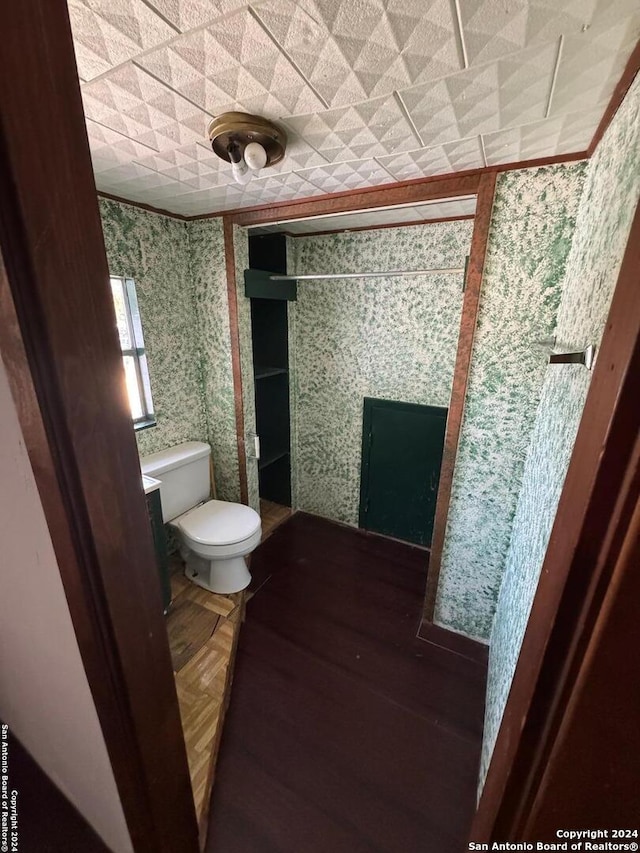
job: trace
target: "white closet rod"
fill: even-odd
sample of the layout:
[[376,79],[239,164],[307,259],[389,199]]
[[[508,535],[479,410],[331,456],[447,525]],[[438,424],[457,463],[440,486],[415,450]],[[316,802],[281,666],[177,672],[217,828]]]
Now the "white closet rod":
[[429,269],[409,270],[394,270],[383,272],[367,272],[361,273],[294,275],[271,275],[269,280],[276,281],[331,279],[348,279],[368,277],[389,277],[410,276],[428,274],[460,274],[465,272],[465,267],[460,267],[456,268]]

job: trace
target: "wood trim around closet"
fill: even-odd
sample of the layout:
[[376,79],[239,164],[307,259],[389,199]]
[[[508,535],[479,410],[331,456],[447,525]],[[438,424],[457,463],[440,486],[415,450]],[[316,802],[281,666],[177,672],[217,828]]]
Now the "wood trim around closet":
[[478,191],[475,217],[460,324],[457,350],[445,437],[443,458],[439,483],[423,614],[423,623],[433,623],[450,504],[455,466],[464,412],[468,379],[476,327],[484,268],[497,176],[495,172],[482,175]]
[[[569,734],[563,722],[584,696],[590,662],[598,656],[615,582],[617,567],[626,572],[623,553],[640,493],[640,463],[637,440],[640,424],[636,382],[640,371],[640,291],[637,284],[640,265],[640,209],[638,205],[624,256],[527,626],[470,839],[477,843],[529,841],[549,801],[548,796],[566,750],[568,733],[574,744],[580,742],[580,731],[593,719],[573,714]],[[629,787],[629,761],[638,761],[632,748],[621,754],[612,738],[589,739],[590,765],[602,771],[598,779],[573,776],[572,782],[589,786],[590,798],[575,799],[568,784],[563,791],[578,827],[588,829],[605,817],[607,797],[618,806],[625,804],[630,819],[637,816],[637,764]],[[638,701],[619,685],[615,724],[622,731],[638,725],[633,713]],[[629,643],[629,625],[624,632],[616,632],[618,657],[631,655],[638,635]],[[591,702],[598,694],[600,716],[614,713],[605,693],[591,693]],[[555,812],[563,802],[556,799]],[[609,778],[609,791],[602,782]]]
[[421,203],[425,201],[476,195],[481,177],[479,171],[457,175],[437,176],[341,193],[329,194],[309,199],[231,211],[226,215],[236,224],[249,227],[281,221],[328,215],[352,211],[366,211],[374,208]]
[[151,533],[141,481],[138,455],[123,378],[121,352],[114,317],[109,277],[66,1],[62,0],[25,0],[0,5],[0,30],[10,34],[0,55],[0,253],[0,349],[59,568],[79,649],[101,728],[135,853],[198,853],[198,831]]
[[[354,189],[284,201],[191,215],[174,212],[143,202],[130,199],[101,190],[97,191],[99,196],[161,215],[175,218],[182,221],[198,221],[228,216],[237,224],[249,224],[244,222],[245,215],[277,211],[278,215],[276,221],[281,222],[285,212],[298,205],[304,206],[310,211],[290,218],[303,218],[311,216],[327,216],[337,212],[354,210],[349,200],[353,196],[364,198],[369,194],[394,190],[397,199],[399,190],[408,189],[410,195],[420,192],[412,188],[453,179],[474,179],[476,188],[482,175],[487,174],[529,169],[578,161],[588,159],[588,152],[585,150],[521,161],[516,161],[472,169],[427,176]],[[406,201],[389,201],[388,204],[420,204],[424,199],[412,202],[408,197]],[[370,202],[364,204],[362,209],[366,209]],[[375,207],[383,206],[378,202]]]
[[242,503],[248,504],[248,488],[244,409],[243,384],[240,347],[240,340],[237,295],[237,287],[234,236],[234,228],[232,220],[225,216],[223,222],[225,260],[232,368],[234,393],[234,404],[239,472],[240,499]]
[[[480,293],[497,172],[490,171],[453,181],[434,179],[420,184],[420,193],[422,200],[461,196],[477,193],[477,204],[463,304],[456,359],[437,502],[432,549],[423,617],[424,622],[432,621],[455,464],[457,450],[463,415],[467,382],[476,324]],[[234,246],[233,241],[233,223],[240,220],[236,217],[224,216],[225,249],[234,385],[241,495],[245,503],[248,492],[244,430],[244,419]],[[393,204],[386,188],[375,193],[367,192],[368,209]],[[270,223],[272,216],[269,208],[251,212],[253,225]],[[362,206],[363,200],[359,199],[352,204]]]
[[375,231],[396,228],[416,226],[431,225],[455,221],[474,220],[474,214],[467,215],[443,217],[426,220],[401,221],[374,225],[369,225],[345,228],[340,228],[318,231],[303,232],[299,233],[285,231],[279,232],[294,239],[309,237],[327,236],[344,233],[357,233],[363,231]]

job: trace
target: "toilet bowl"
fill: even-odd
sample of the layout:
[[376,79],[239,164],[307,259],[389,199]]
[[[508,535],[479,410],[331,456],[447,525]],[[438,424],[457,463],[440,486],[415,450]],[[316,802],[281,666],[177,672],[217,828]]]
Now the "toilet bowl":
[[229,594],[246,588],[252,579],[244,558],[257,547],[261,538],[261,518],[252,508],[239,504],[215,500],[210,500],[171,521],[170,526],[178,534],[181,555],[185,563],[185,575],[194,583],[213,592]]
[[245,558],[261,541],[261,517],[251,508],[242,504],[210,499],[210,446],[201,442],[188,442],[141,458],[142,473],[159,480],[163,519],[174,530],[179,542],[181,556],[185,563],[185,575],[189,580],[210,591],[225,594],[237,592],[247,587],[251,579]]

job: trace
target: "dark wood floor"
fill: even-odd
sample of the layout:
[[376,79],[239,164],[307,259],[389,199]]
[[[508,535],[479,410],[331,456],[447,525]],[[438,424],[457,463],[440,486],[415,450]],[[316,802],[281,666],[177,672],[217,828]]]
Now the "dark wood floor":
[[[397,542],[365,534],[304,514],[297,514],[279,528],[254,554],[251,567],[257,592],[247,605],[247,618],[241,632],[231,703],[225,725],[215,780],[207,850],[211,853],[359,853],[366,851],[393,853],[460,853],[465,849],[476,793],[486,671],[485,651],[471,642],[454,644],[455,652],[415,638],[425,584],[426,552]],[[438,632],[438,643],[447,632]]]

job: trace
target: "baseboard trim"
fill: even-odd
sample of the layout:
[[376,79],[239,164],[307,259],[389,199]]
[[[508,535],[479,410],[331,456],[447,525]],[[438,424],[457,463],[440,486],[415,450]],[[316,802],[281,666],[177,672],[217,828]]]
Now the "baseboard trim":
[[488,663],[489,646],[478,641],[423,620],[418,628],[417,637],[422,640],[480,664],[486,668]]

